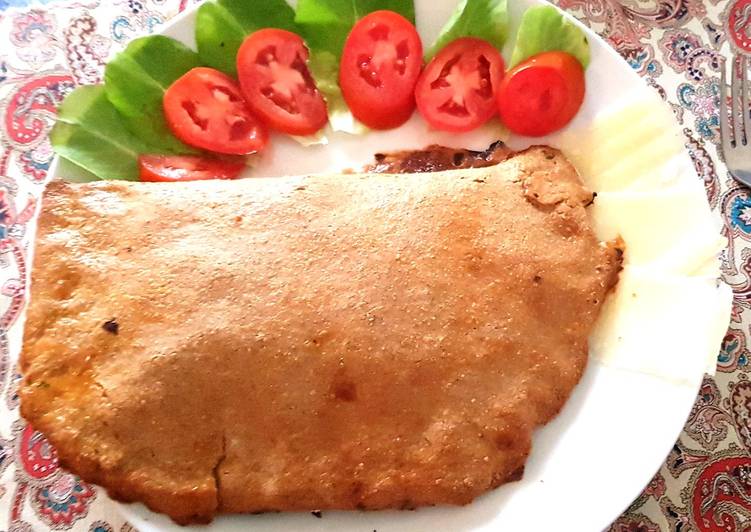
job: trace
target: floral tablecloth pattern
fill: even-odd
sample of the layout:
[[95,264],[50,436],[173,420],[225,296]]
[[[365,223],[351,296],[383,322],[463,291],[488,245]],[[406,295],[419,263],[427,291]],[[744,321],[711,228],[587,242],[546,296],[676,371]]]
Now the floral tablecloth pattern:
[[[671,105],[683,128],[686,142],[713,208],[720,212],[731,242],[723,257],[724,276],[736,293],[731,325],[720,349],[716,377],[706,377],[685,428],[660,470],[633,504],[609,529],[613,532],[672,532],[751,531],[751,387],[749,362],[751,341],[751,192],[730,179],[719,152],[719,73],[721,56],[730,57],[734,39],[727,37],[734,31],[740,44],[751,39],[751,0],[556,0],[559,4],[601,34]],[[135,36],[150,33],[195,0],[0,0],[0,266],[11,279],[0,286],[0,529],[16,532],[54,530],[108,532],[133,530],[101,490],[58,468],[55,452],[41,435],[18,419],[18,399],[15,392],[20,377],[9,361],[8,345],[20,339],[9,332],[18,318],[25,296],[26,252],[30,244],[24,229],[33,212],[53,155],[46,135],[55,117],[55,107],[75,85],[99,82],[106,56]],[[742,23],[731,29],[725,25],[731,10]],[[587,493],[581,495],[585,512]]]

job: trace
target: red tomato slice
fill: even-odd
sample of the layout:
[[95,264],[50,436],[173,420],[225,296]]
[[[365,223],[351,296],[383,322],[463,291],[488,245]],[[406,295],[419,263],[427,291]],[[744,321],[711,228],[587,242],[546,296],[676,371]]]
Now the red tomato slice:
[[195,156],[151,155],[140,155],[138,161],[141,181],[150,182],[163,182],[186,181],[214,179],[234,179],[244,170],[245,164],[240,161],[232,161]]
[[301,37],[288,31],[269,28],[257,31],[246,38],[239,50],[237,58],[238,76],[242,90],[252,110],[272,128],[292,135],[310,135],[321,129],[328,122],[326,103],[317,88],[307,65],[309,54]]
[[414,90],[422,65],[422,43],[414,25],[396,12],[383,10],[368,14],[356,23],[346,39],[340,64],[339,81],[343,96],[354,116],[364,124],[374,129],[387,129],[396,127],[407,121],[415,109]]
[[192,146],[216,152],[228,154],[247,154],[261,150],[267,144],[268,134],[266,127],[249,109],[236,82],[226,75],[212,68],[198,67],[189,71],[171,85],[165,93],[163,103],[166,120],[170,128],[177,137]]
[[510,130],[518,134],[529,136],[541,136],[557,131],[569,123],[581,107],[585,93],[585,81],[583,67],[576,58],[565,52],[555,51],[541,53],[526,60],[509,71],[501,82],[498,93],[499,112],[501,119]]
[[440,51],[426,67],[419,79],[415,91],[417,106],[424,119],[434,128],[454,132],[467,132],[483,124],[493,116],[497,109],[495,94],[504,70],[504,62],[499,52],[488,42],[480,39],[467,37],[455,40]]

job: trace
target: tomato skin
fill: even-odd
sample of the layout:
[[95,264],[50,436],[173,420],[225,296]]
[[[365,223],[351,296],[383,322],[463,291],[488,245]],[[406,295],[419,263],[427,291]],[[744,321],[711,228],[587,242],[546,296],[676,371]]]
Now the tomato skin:
[[343,96],[355,118],[370,128],[383,130],[397,127],[409,119],[415,109],[414,88],[421,71],[423,50],[420,38],[414,25],[404,17],[392,11],[382,10],[370,13],[357,22],[346,39],[340,64],[339,81]]
[[209,158],[199,156],[185,155],[181,156],[171,155],[145,154],[139,156],[138,160],[140,181],[145,182],[166,182],[189,181],[211,179],[233,179],[239,176],[245,168],[244,162]]
[[584,70],[580,62],[570,54],[558,51],[541,53],[526,60],[509,71],[501,82],[498,93],[498,106],[501,119],[510,130],[518,134],[535,137],[543,136],[558,130],[567,125],[577,113],[583,102],[585,94],[585,85]]
[[192,146],[211,151],[226,154],[244,155],[262,150],[268,141],[267,127],[253,114],[247,105],[238,85],[232,78],[214,69],[203,67],[198,67],[190,70],[170,86],[165,93],[163,101],[164,114],[169,127],[178,138]]
[[309,53],[302,38],[294,33],[280,29],[268,28],[254,32],[245,39],[238,52],[237,61],[238,77],[242,91],[251,109],[272,128],[293,135],[310,135],[324,127],[328,120],[326,104],[311,75],[307,64]]
[[458,38],[442,49],[425,68],[417,83],[415,91],[417,107],[425,120],[434,128],[452,132],[465,132],[473,130],[488,121],[497,111],[495,94],[504,70],[504,62],[498,50],[485,40],[471,37]]

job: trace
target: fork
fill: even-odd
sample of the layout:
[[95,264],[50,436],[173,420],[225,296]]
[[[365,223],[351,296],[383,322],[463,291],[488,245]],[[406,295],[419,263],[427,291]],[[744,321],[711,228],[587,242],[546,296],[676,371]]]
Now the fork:
[[748,74],[748,58],[744,55],[737,54],[732,58],[731,71],[731,92],[730,111],[727,106],[726,61],[722,57],[721,66],[720,97],[720,128],[722,144],[722,149],[726,164],[732,176],[738,181],[751,187],[751,119],[749,115]]

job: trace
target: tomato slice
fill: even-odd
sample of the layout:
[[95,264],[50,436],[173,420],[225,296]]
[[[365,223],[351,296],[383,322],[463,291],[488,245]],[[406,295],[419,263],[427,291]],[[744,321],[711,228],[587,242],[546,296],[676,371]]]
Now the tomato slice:
[[422,43],[414,25],[402,16],[392,11],[382,10],[368,14],[355,24],[346,40],[340,64],[339,81],[343,96],[354,116],[364,124],[374,129],[388,129],[396,127],[407,121],[415,109],[414,90],[422,65]]
[[427,66],[418,80],[415,91],[417,107],[424,118],[433,128],[454,132],[465,132],[474,129],[488,121],[495,113],[497,109],[495,94],[504,70],[504,63],[499,51],[486,41],[477,38],[468,37],[455,40],[440,51]]
[[253,114],[247,105],[236,82],[221,72],[207,67],[197,67],[189,71],[171,85],[164,94],[163,106],[167,123],[174,134],[189,145],[216,152],[227,154],[246,154],[259,151],[266,145],[268,138],[266,126]]
[[271,127],[277,130],[294,135],[310,135],[321,129],[328,121],[326,104],[311,75],[307,64],[309,53],[301,37],[291,32],[279,29],[268,28],[256,31],[245,39],[238,52],[237,61],[238,76],[243,93],[251,109]]
[[189,155],[182,156],[149,154],[145,154],[138,157],[140,180],[147,182],[163,182],[186,181],[213,179],[233,179],[239,176],[245,167],[244,162],[209,158]]
[[585,94],[584,69],[578,60],[570,54],[559,51],[541,53],[526,60],[509,71],[501,82],[498,93],[499,112],[501,119],[510,130],[518,134],[529,136],[541,136],[557,131],[569,123],[581,107]]

